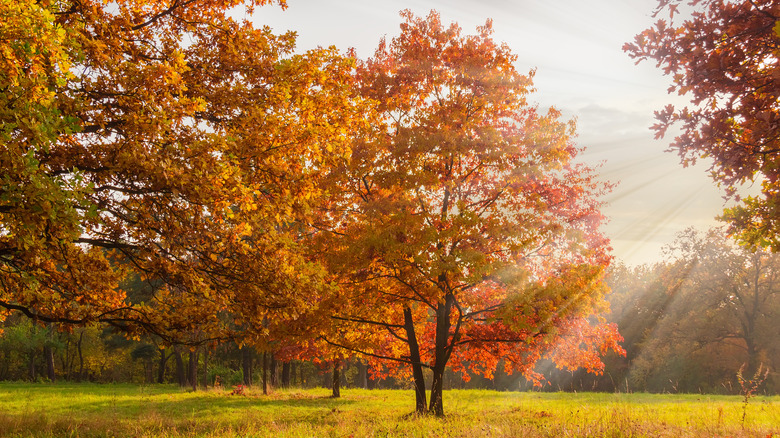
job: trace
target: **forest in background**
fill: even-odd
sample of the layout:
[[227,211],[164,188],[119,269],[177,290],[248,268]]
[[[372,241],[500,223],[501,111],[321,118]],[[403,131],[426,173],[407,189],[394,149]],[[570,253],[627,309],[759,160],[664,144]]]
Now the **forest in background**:
[[[446,387],[468,389],[631,392],[739,394],[741,390],[735,374],[743,366],[754,369],[761,365],[771,371],[760,392],[778,395],[780,387],[777,370],[780,363],[780,329],[775,322],[780,318],[780,255],[762,251],[752,252],[729,243],[719,229],[700,232],[690,229],[683,232],[667,252],[672,261],[651,266],[627,267],[618,263],[610,269],[608,280],[612,292],[608,297],[612,311],[604,316],[619,326],[627,356],[612,354],[605,357],[605,368],[602,374],[557,369],[552,363],[543,361],[536,368],[547,380],[538,388],[519,374],[506,374],[500,364],[492,379],[471,373],[469,382],[450,369],[445,372]],[[275,387],[332,387],[334,361],[284,359],[285,351],[261,353],[250,347],[241,348],[234,343],[212,344],[193,350],[183,346],[166,347],[152,336],[133,342],[109,327],[96,325],[74,329],[70,332],[58,331],[56,326],[34,325],[25,317],[6,319],[4,334],[0,338],[0,380],[176,383],[184,387],[199,387],[249,385]],[[352,357],[340,363],[340,386],[366,388],[410,388],[409,380],[389,378],[372,379],[369,361]]]

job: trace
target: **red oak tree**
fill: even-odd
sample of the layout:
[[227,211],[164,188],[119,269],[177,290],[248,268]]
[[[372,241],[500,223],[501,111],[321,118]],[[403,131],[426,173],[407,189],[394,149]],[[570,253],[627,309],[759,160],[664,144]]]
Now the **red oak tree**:
[[[615,328],[587,318],[603,304],[603,270],[609,261],[607,241],[598,230],[601,220],[599,195],[609,188],[595,181],[591,168],[572,162],[580,150],[572,142],[574,122],[561,122],[555,108],[543,114],[527,101],[533,74],[520,75],[512,64],[516,59],[507,46],[492,41],[490,21],[474,35],[462,35],[458,25],[444,26],[434,11],[425,20],[405,11],[401,34],[389,43],[383,41],[372,59],[358,65],[358,77],[363,95],[374,102],[379,113],[374,132],[356,137],[351,163],[343,169],[350,182],[332,193],[331,204],[322,218],[320,238],[331,251],[328,264],[341,283],[340,296],[331,303],[335,319],[351,332],[371,332],[384,340],[369,346],[338,339],[329,340],[379,360],[396,372],[411,372],[416,390],[416,411],[443,415],[442,389],[445,366],[491,373],[500,358],[509,370],[518,370],[533,378],[533,364],[545,354],[564,366],[600,370],[599,354],[609,348],[619,349]],[[427,407],[423,367],[433,370],[430,403]]]

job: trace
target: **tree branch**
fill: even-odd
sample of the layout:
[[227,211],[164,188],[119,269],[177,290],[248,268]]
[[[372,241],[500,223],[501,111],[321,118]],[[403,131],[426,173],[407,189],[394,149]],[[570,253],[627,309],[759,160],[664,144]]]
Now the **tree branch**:
[[362,323],[377,325],[390,328],[402,328],[405,326],[398,324],[393,324],[389,323],[370,320],[359,318],[354,318],[335,316],[335,315],[330,318],[342,321]]
[[181,7],[184,7],[195,2],[197,0],[190,0],[180,3],[179,0],[175,0],[170,7],[160,13],[155,15],[147,21],[134,26],[130,29],[134,30],[138,30],[143,28],[156,22],[160,19],[172,13],[177,9]]
[[[412,361],[406,359],[380,355],[373,353],[369,353],[359,349],[350,347],[331,341],[325,337],[319,337],[324,341],[330,345],[360,354],[366,356],[373,357],[378,359],[387,360],[413,365]],[[424,363],[420,363],[419,365],[426,368],[431,369],[432,367]]]

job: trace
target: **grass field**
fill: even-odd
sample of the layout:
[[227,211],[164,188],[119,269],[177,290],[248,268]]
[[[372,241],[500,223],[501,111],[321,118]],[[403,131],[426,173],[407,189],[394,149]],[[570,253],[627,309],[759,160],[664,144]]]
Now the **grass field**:
[[268,397],[250,389],[245,396],[232,396],[225,390],[190,392],[168,385],[16,384],[0,383],[0,436],[68,437],[180,437],[184,436],[241,437],[430,437],[447,436],[470,437],[536,436],[653,437],[717,436],[744,437],[780,437],[780,397],[757,397],[750,400],[743,428],[743,405],[741,397],[694,395],[527,393],[470,390],[445,392],[445,419],[410,416],[414,399],[412,391],[345,389],[340,399],[331,399],[327,390],[278,390]]

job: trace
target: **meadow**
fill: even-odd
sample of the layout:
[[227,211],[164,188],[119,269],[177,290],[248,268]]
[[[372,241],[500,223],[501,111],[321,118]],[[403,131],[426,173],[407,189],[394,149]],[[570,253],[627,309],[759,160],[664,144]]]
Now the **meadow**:
[[780,397],[755,397],[750,400],[746,412],[742,397],[703,395],[507,392],[479,390],[445,390],[445,418],[411,416],[414,397],[412,391],[344,389],[340,399],[332,399],[326,389],[286,389],[264,396],[255,388],[242,395],[230,395],[230,390],[218,389],[190,392],[171,385],[91,384],[41,384],[1,383],[0,388],[0,437],[176,437],[191,436],[214,437],[433,437],[445,436],[466,437],[560,437],[641,437],[727,436],[732,437],[780,437]]

